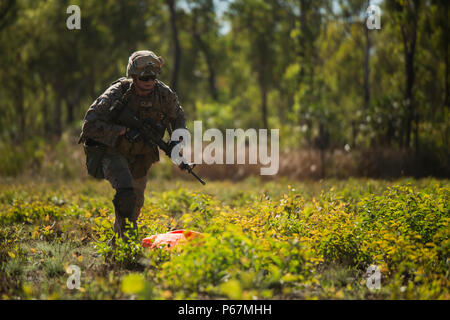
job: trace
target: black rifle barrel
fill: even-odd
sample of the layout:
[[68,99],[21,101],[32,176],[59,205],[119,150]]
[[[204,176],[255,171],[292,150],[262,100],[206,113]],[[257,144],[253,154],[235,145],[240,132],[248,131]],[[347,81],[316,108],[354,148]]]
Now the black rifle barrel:
[[189,168],[189,169],[186,170],[191,174],[200,182],[204,185],[207,183],[201,179],[192,169],[193,168]]

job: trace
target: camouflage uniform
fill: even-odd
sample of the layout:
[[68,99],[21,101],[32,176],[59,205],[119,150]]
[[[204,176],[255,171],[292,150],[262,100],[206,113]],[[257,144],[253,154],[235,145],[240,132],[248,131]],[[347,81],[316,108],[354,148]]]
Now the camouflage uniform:
[[[111,85],[90,107],[85,115],[80,142],[84,142],[89,139],[96,141],[107,146],[102,161],[102,167],[104,176],[116,191],[113,201],[115,209],[115,216],[114,231],[122,237],[125,229],[125,218],[129,218],[137,232],[136,222],[144,202],[144,193],[146,186],[148,170],[154,162],[159,161],[159,152],[157,146],[144,144],[143,140],[132,142],[119,133],[125,128],[108,121],[108,113],[112,103],[123,96],[125,91],[127,95],[127,102],[126,107],[142,120],[149,119],[165,126],[170,132],[178,128],[185,128],[185,117],[176,94],[169,87],[159,80],[155,80],[155,86],[147,96],[138,96],[132,79],[123,78]],[[135,52],[130,58],[127,74],[129,76],[130,65]]]

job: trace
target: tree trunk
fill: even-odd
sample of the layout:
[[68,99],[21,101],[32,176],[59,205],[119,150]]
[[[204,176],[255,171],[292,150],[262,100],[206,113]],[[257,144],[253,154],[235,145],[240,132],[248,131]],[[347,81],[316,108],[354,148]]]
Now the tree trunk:
[[11,22],[18,10],[18,5],[16,1],[14,0],[4,0],[0,5],[0,31],[4,28]]
[[22,79],[17,78],[15,82],[16,84],[16,88],[15,101],[17,113],[17,119],[18,123],[17,123],[19,130],[17,137],[18,141],[21,142],[25,139],[26,129],[26,118],[24,105],[23,90],[23,84],[21,80]]
[[209,89],[211,96],[215,102],[218,100],[218,94],[216,84],[216,78],[215,71],[212,60],[213,60],[209,49],[205,43],[200,39],[199,38],[199,43],[201,43],[200,47],[205,56],[205,58],[208,70],[208,82],[210,90]]
[[326,154],[326,150],[328,146],[329,142],[329,136],[328,131],[325,126],[323,122],[320,122],[319,127],[319,135],[316,142],[316,146],[318,147],[320,151],[321,167],[321,178],[325,178],[326,172],[326,160],[325,158]]
[[365,110],[368,110],[370,101],[370,57],[371,41],[369,31],[369,30],[366,26],[365,31],[365,35],[366,43],[364,57],[364,105],[363,105]]
[[43,117],[43,124],[44,136],[48,137],[51,133],[51,129],[49,113],[48,106],[49,101],[48,100],[48,93],[47,86],[44,86],[43,89],[43,94],[44,94],[42,107]]
[[262,116],[263,128],[268,129],[267,108],[267,90],[265,86],[261,86],[260,88],[261,92],[261,97],[262,101],[261,102]]
[[[450,107],[449,87],[449,64],[448,45],[448,41],[447,44],[445,47],[445,57],[444,55],[445,62],[444,60],[445,66],[445,91],[444,104],[444,108],[447,107],[447,108]],[[448,39],[448,32],[446,36]]]
[[207,58],[207,63],[209,74],[208,81],[210,89],[211,96],[214,101],[217,101],[218,99],[218,91],[216,85],[216,77],[215,70],[210,59]]
[[351,121],[352,133],[352,147],[353,149],[356,145],[356,139],[358,131],[357,128],[357,124],[355,120],[353,120]]
[[170,21],[172,32],[172,38],[174,49],[174,65],[172,75],[171,84],[171,88],[175,91],[177,91],[178,78],[180,65],[181,53],[180,45],[178,37],[178,32],[176,24],[176,17],[175,0],[165,0],[169,8],[170,16]]
[[439,3],[443,6],[439,9],[446,13],[446,19],[444,19],[444,30],[447,30],[447,32],[443,32],[442,37],[443,35],[444,40],[443,41],[445,45],[444,46],[444,54],[445,76],[445,80],[444,89],[445,87],[444,103],[443,105],[444,109],[450,107],[449,86],[449,48],[448,44],[450,43],[450,38],[448,30],[449,30],[448,19],[448,12],[449,12],[448,8],[449,4],[448,1],[442,1]]
[[325,178],[326,170],[325,165],[326,167],[325,160],[325,149],[320,149],[320,153],[321,169],[321,178],[323,179]]
[[[316,98],[312,92],[314,92],[314,69],[316,61],[316,50],[314,44],[317,34],[315,34],[317,26],[314,26],[314,0],[299,0],[298,5],[300,12],[298,19],[300,34],[298,38],[299,43],[298,44],[299,48],[297,56],[300,67],[298,78],[298,86],[301,91],[303,85],[309,84],[308,91],[309,93],[303,96],[301,103],[308,106]],[[312,128],[316,119],[306,121],[308,125],[308,131],[312,132]],[[308,139],[310,147],[312,144],[312,135]]]
[[201,36],[198,32],[197,27],[197,10],[194,10],[193,25],[193,29],[192,31],[194,40],[196,41],[198,46],[204,55],[208,70],[208,82],[211,96],[214,101],[218,101],[218,93],[216,85],[216,75],[213,60],[213,55],[210,48],[206,42],[202,40]]
[[416,110],[415,117],[415,128],[414,133],[415,151],[417,157],[419,154],[419,114]]
[[406,29],[405,24],[410,21],[406,21],[401,27],[404,48],[405,68],[405,73],[406,81],[404,98],[406,105],[407,110],[406,114],[405,133],[405,145],[406,149],[410,149],[410,143],[412,127],[412,123],[415,117],[414,103],[413,96],[413,88],[415,79],[414,64],[414,60],[416,40],[417,20],[417,12],[418,8],[417,7],[413,9],[417,11],[414,15],[414,21],[411,21],[412,25],[410,34]]
[[386,143],[389,148],[391,145],[391,143],[395,133],[395,130],[392,118],[390,117],[389,116],[387,125],[386,142]]
[[406,85],[404,98],[406,103],[407,112],[405,134],[405,146],[407,149],[410,148],[410,144],[412,125],[413,120],[415,116],[414,104],[413,97],[413,87],[415,78],[414,67],[414,49],[412,46],[409,50],[406,46],[405,49],[405,65]]
[[68,101],[67,102],[67,111],[66,120],[66,124],[70,125],[74,120],[74,104],[72,102]]
[[54,135],[59,138],[61,136],[62,132],[62,103],[63,101],[60,95],[61,94],[56,93],[56,102],[54,106],[53,130],[52,130]]
[[299,27],[300,31],[299,42],[299,50],[298,54],[300,63],[300,70],[298,79],[300,86],[303,80],[305,72],[305,65],[306,65],[305,61],[307,54],[306,55],[307,37],[306,38],[308,26],[307,23],[307,12],[309,8],[309,5],[306,0],[299,0],[300,13],[299,18]]
[[449,89],[449,63],[448,52],[448,48],[446,49],[445,64],[445,91],[444,106],[448,108],[450,106]]
[[78,82],[77,86],[72,89],[72,97],[66,100],[67,107],[66,124],[70,125],[74,122],[75,118],[74,116],[76,107],[79,106],[80,101],[81,93],[84,89],[88,81],[84,80]]

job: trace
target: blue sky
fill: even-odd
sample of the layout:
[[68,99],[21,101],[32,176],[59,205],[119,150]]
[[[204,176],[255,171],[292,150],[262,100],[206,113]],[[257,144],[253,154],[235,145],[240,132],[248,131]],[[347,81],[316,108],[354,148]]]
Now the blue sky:
[[[225,0],[213,0],[216,8],[219,19],[221,19],[223,15],[223,14],[227,9],[230,2],[233,2],[233,0],[223,1]],[[230,30],[230,26],[228,22],[223,20],[221,22],[221,27],[220,32],[222,33],[226,33]],[[183,1],[179,1],[177,5],[185,10],[189,11],[189,8],[186,2],[182,0]],[[339,11],[339,9],[338,0],[329,0],[333,2],[333,6],[335,11]],[[384,1],[382,0],[371,0],[371,4],[378,5],[382,5],[380,4]]]

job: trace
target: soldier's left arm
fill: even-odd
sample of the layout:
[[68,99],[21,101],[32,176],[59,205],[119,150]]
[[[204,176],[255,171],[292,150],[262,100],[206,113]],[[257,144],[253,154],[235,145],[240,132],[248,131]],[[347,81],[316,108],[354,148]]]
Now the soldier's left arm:
[[169,91],[169,93],[166,98],[167,100],[167,113],[168,119],[172,129],[173,130],[181,128],[186,129],[186,119],[185,114],[180,104],[176,93],[172,91]]

